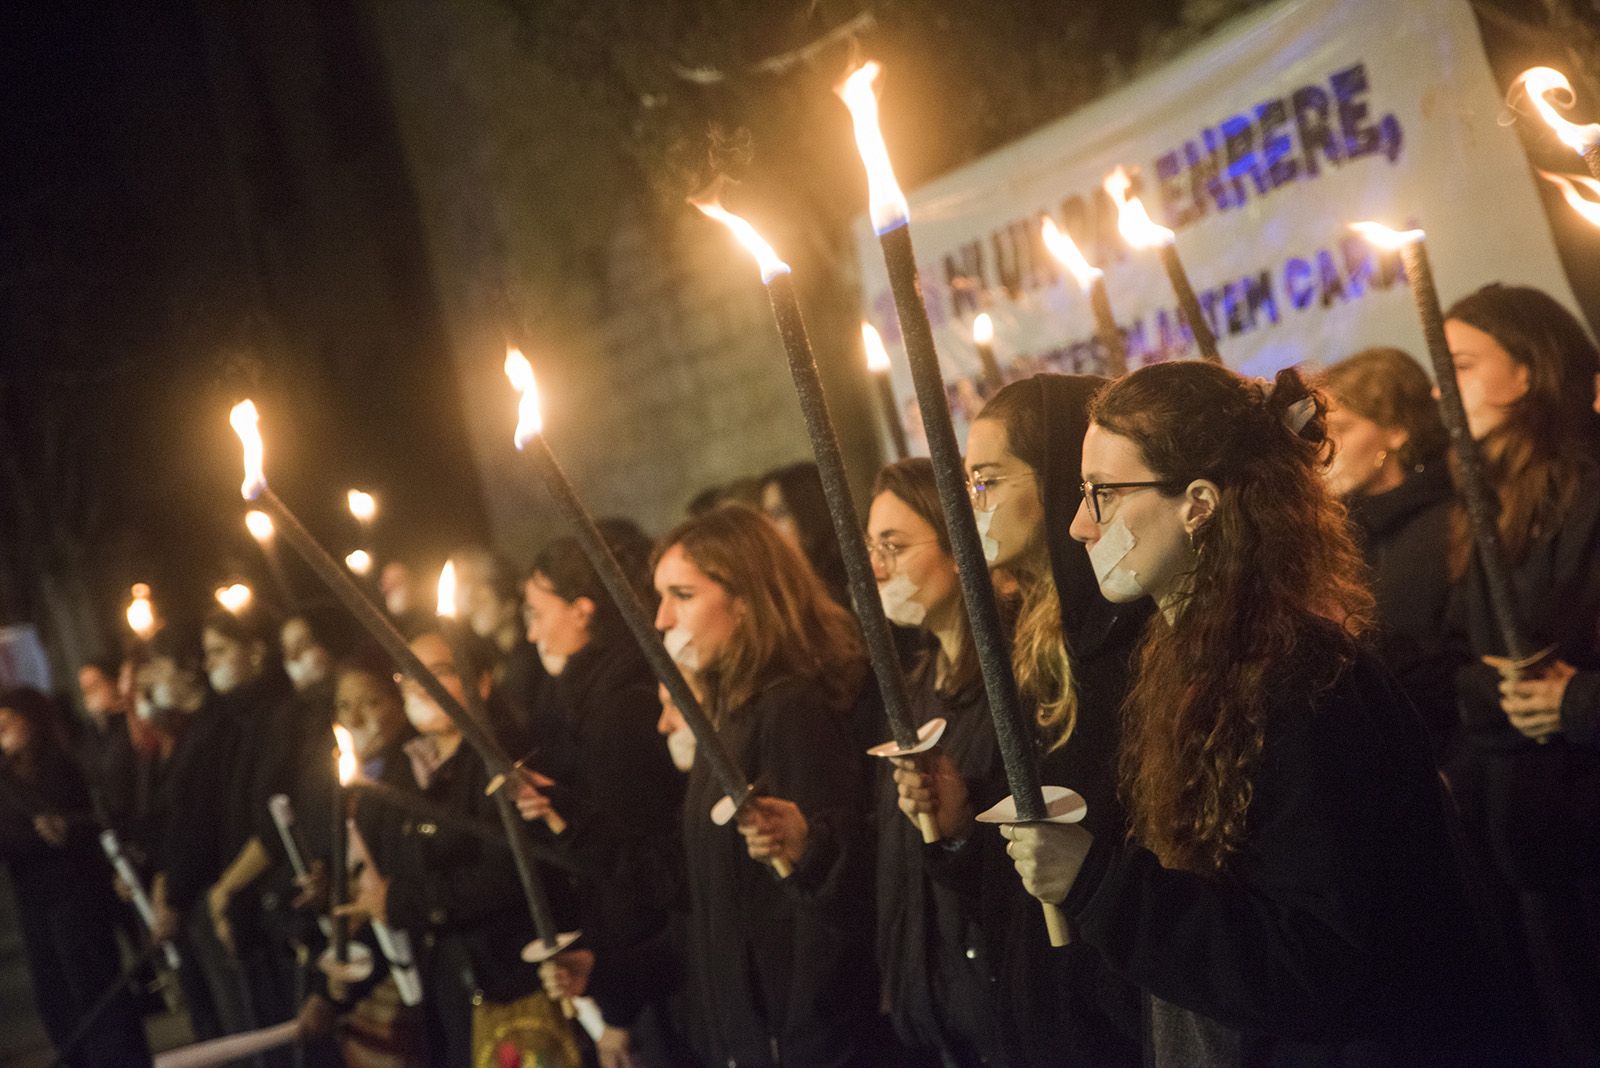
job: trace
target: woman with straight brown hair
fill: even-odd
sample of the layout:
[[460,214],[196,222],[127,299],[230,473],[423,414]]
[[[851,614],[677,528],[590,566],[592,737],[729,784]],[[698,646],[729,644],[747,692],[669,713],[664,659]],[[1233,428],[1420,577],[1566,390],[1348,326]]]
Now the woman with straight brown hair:
[[1472,293],[1450,308],[1445,325],[1471,433],[1478,440],[1500,509],[1497,527],[1508,558],[1521,635],[1530,648],[1550,650],[1544,662],[1522,669],[1508,662],[1462,512],[1454,518],[1450,564],[1456,579],[1450,622],[1473,663],[1457,676],[1462,739],[1445,769],[1469,829],[1487,857],[1505,924],[1522,950],[1525,984],[1537,993],[1552,1061],[1593,1064],[1600,1060],[1600,696],[1600,418],[1594,410],[1600,355],[1580,323],[1553,298],[1535,289],[1494,284]]
[[1386,1065],[1519,1063],[1499,1019],[1504,970],[1480,933],[1452,822],[1421,725],[1360,639],[1372,612],[1358,552],[1320,474],[1327,457],[1323,401],[1290,369],[1270,387],[1213,364],[1183,361],[1144,368],[1111,385],[1094,401],[1083,450],[1083,499],[1073,523],[1108,600],[1155,602],[1126,705],[1121,767],[1132,840],[1096,835],[1078,826],[1022,825],[1005,829],[1016,866],[1035,897],[1063,906],[1079,938],[1146,991],[1146,1058],[1157,1065],[1334,1064]]
[[[653,578],[661,599],[657,622],[680,663],[689,665],[722,742],[761,795],[734,825],[717,826],[709,815],[724,793],[699,753],[690,771],[682,816],[690,908],[686,951],[698,1026],[692,1036],[702,1064],[837,1066],[883,1064],[877,1048],[877,988],[870,960],[872,921],[869,850],[862,821],[865,759],[851,741],[850,712],[865,679],[865,664],[854,622],[833,600],[805,560],[764,517],[744,507],[724,507],[684,523],[661,541]],[[770,863],[779,859],[793,871],[779,879]]]

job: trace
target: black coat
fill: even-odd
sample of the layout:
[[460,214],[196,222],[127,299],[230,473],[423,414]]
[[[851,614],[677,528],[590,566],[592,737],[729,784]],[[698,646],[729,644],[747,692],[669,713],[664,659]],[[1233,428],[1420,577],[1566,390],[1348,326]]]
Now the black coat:
[[1579,671],[1568,683],[1560,711],[1562,731],[1541,746],[1513,729],[1499,706],[1498,674],[1477,659],[1484,654],[1504,655],[1480,568],[1475,562],[1454,592],[1450,616],[1457,638],[1471,654],[1471,661],[1457,676],[1463,741],[1448,764],[1448,776],[1466,821],[1483,836],[1502,874],[1515,886],[1546,890],[1600,877],[1600,465],[1590,465],[1577,488],[1571,508],[1559,527],[1535,539],[1513,571],[1512,582],[1524,639],[1534,650],[1554,645],[1554,655]]
[[681,841],[677,832],[685,785],[655,727],[660,711],[655,679],[632,641],[609,644],[593,643],[570,658],[560,676],[544,676],[536,704],[543,714],[534,719],[532,767],[557,783],[548,791],[553,806],[569,825],[559,840],[593,876],[582,881],[575,925],[583,930],[584,946],[596,952],[597,964],[588,987],[611,1025],[628,1028],[644,1005],[672,990],[674,976],[659,970],[659,959],[641,969],[640,947],[659,944],[668,927],[669,912],[681,892]]
[[219,816],[229,810],[237,784],[233,775],[241,741],[236,720],[219,707],[212,697],[184,721],[155,792],[154,813],[162,828],[155,846],[156,869],[167,873],[168,902],[178,911],[187,911],[205,892],[232,859],[238,847],[224,856],[226,826]]
[[1413,703],[1432,737],[1436,754],[1443,755],[1455,733],[1457,721],[1453,678],[1462,658],[1446,642],[1446,614],[1451,586],[1448,567],[1450,519],[1456,501],[1447,466],[1441,460],[1410,474],[1398,488],[1376,495],[1348,498],[1346,504],[1369,568],[1376,603],[1378,652],[1402,691]]
[[79,735],[78,758],[97,812],[102,823],[126,837],[136,818],[138,758],[129,733],[126,714],[118,712],[107,716],[103,725],[92,721],[84,725]]
[[[1321,626],[1306,632],[1295,663],[1274,673],[1265,748],[1255,772],[1245,843],[1224,874],[1215,876],[1164,868],[1146,848],[1098,835],[1064,905],[1078,936],[1103,954],[1110,966],[1163,1002],[1238,1033],[1242,1064],[1511,1064],[1497,1006],[1507,974],[1472,903],[1457,833],[1420,724],[1374,655],[1362,650],[1327,683],[1330,666],[1340,664],[1342,640]],[[1171,1056],[1156,1035],[1155,1057]]]
[[862,818],[866,760],[852,745],[849,712],[832,709],[820,686],[783,677],[769,683],[749,704],[728,714],[719,732],[736,762],[765,794],[791,801],[805,813],[811,831],[806,853],[788,880],[778,880],[769,868],[750,859],[737,827],[713,825],[708,814],[724,794],[699,754],[691,771],[682,815],[690,909],[687,928],[687,962],[701,1028],[696,1043],[703,1064],[720,1066],[804,1066],[810,1068],[873,1063],[865,1046],[876,1016],[877,984],[871,962],[872,927],[871,872]]
[[[457,959],[469,962],[471,976],[457,977],[451,987],[430,989],[428,996],[462,1001],[478,990],[492,1002],[512,1002],[539,988],[537,969],[521,960],[521,950],[535,935],[510,851],[473,835],[411,817],[375,800],[358,802],[355,819],[379,872],[388,879],[387,916],[391,926],[410,932],[426,980],[437,977],[430,966],[436,960]],[[455,753],[436,770],[426,788],[419,788],[408,758],[387,759],[380,781],[392,788],[421,796],[427,802],[491,827],[500,825],[497,802],[483,792],[489,778],[481,759],[464,740]]]

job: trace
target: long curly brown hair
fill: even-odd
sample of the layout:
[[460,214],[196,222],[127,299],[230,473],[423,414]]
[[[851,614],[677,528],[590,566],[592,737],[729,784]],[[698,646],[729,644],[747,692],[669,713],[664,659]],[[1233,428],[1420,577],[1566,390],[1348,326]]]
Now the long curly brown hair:
[[[1133,834],[1169,867],[1204,872],[1222,871],[1244,840],[1254,772],[1261,758],[1269,715],[1268,693],[1282,685],[1321,687],[1349,660],[1373,610],[1361,556],[1351,539],[1344,510],[1327,492],[1320,472],[1332,452],[1324,428],[1325,401],[1293,369],[1280,371],[1273,387],[1208,362],[1177,362],[1146,367],[1114,383],[1092,404],[1091,417],[1102,429],[1133,440],[1155,477],[1183,484],[1207,478],[1221,489],[1215,513],[1195,532],[1193,566],[1184,594],[1151,620],[1140,655],[1138,676],[1127,698],[1120,772]],[[1316,658],[1316,678],[1306,678],[1302,645],[1318,633],[1335,635],[1334,656]]]

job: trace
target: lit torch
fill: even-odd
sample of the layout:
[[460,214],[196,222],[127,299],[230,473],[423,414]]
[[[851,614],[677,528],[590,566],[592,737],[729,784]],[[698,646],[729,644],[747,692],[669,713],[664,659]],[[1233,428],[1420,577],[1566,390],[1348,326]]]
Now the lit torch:
[[231,615],[238,616],[247,610],[253,601],[253,592],[249,586],[241,582],[237,582],[224,586],[218,587],[214,592],[215,599],[220,606]]
[[[928,750],[944,727],[938,719],[927,744],[912,719],[903,670],[890,626],[885,615],[867,547],[861,536],[862,526],[848,484],[844,462],[788,269],[749,223],[723,208],[714,189],[709,195],[690,199],[692,204],[708,216],[724,224],[759,262],[777,327],[786,354],[845,567],[849,588],[894,740],[871,751],[883,757],[908,757]],[[926,843],[940,840],[931,815],[919,821]],[[779,271],[769,269],[769,263],[783,268]]]
[[1400,254],[1421,324],[1439,392],[1441,417],[1447,429],[1458,468],[1460,485],[1477,554],[1483,566],[1492,611],[1508,656],[1515,661],[1528,660],[1530,651],[1518,623],[1509,569],[1497,526],[1498,503],[1485,475],[1478,445],[1471,434],[1445,332],[1443,316],[1426,251],[1424,230],[1395,231],[1375,222],[1357,222],[1350,227],[1374,245]]
[[[873,87],[881,68],[871,61],[854,70],[836,91],[851,112],[858,149],[868,174],[870,214],[882,248],[938,488],[999,747],[1019,818],[1027,822],[1051,819],[1042,791],[1029,716],[1024,712],[1010,665],[1010,654],[966,486],[962,454],[955,437],[938,357],[922,296],[909,227],[909,207],[894,175],[878,122],[878,101]],[[1066,944],[1066,920],[1056,906],[1044,906],[1053,944]]]
[[1177,299],[1181,314],[1188,324],[1203,358],[1213,362],[1222,363],[1216,340],[1176,250],[1174,231],[1155,223],[1139,197],[1130,195],[1131,181],[1122,167],[1118,167],[1103,181],[1103,187],[1119,209],[1119,229],[1125,241],[1134,249],[1155,249]]
[[377,509],[376,499],[371,493],[356,489],[350,489],[347,493],[347,503],[352,516],[364,527],[369,526],[375,517]]
[[[350,733],[342,724],[334,723],[332,729],[336,744],[335,755],[336,785],[332,809],[329,878],[330,893],[329,910],[331,915],[346,901],[348,894],[347,788],[356,778],[358,765],[354,742]],[[336,916],[333,923],[333,951],[335,960],[340,966],[349,962],[348,929]]]
[[[654,628],[653,615],[644,605],[544,439],[536,381],[531,366],[520,350],[509,348],[504,366],[506,375],[520,399],[514,441],[516,448],[531,458],[551,496],[571,528],[657,678],[666,689],[697,740],[697,751],[726,796],[712,816],[718,823],[725,823],[754,796],[749,780],[745,778]],[[773,865],[780,875],[787,876],[786,866]]]
[[1109,300],[1103,270],[1089,264],[1070,235],[1058,228],[1052,218],[1045,216],[1042,222],[1042,239],[1052,256],[1072,274],[1089,300],[1096,325],[1096,335],[1103,350],[1106,373],[1114,378],[1127,372],[1126,349],[1123,335],[1115,320]]
[[149,585],[144,583],[136,583],[131,588],[131,599],[126,611],[126,618],[130,628],[139,640],[148,641],[158,627]]
[[1511,94],[1514,98],[1519,89],[1525,91],[1528,99],[1543,120],[1562,142],[1583,158],[1593,177],[1600,179],[1600,124],[1580,125],[1567,120],[1560,112],[1571,107],[1576,99],[1570,82],[1564,74],[1552,68],[1540,66],[1525,70],[1512,84]]
[[972,334],[984,381],[988,388],[988,395],[991,396],[1003,387],[1004,379],[994,349],[995,330],[992,318],[988,312],[981,312],[975,318],[972,325]]
[[880,402],[884,422],[894,447],[895,459],[904,460],[910,454],[904,426],[899,416],[890,375],[890,358],[879,332],[869,323],[863,320],[861,328],[868,370]]
[[[1567,204],[1592,225],[1600,227],[1600,182],[1591,177],[1574,175],[1570,176],[1541,170],[1537,173],[1543,178],[1558,188]],[[1585,197],[1579,187],[1589,192],[1590,197]]]

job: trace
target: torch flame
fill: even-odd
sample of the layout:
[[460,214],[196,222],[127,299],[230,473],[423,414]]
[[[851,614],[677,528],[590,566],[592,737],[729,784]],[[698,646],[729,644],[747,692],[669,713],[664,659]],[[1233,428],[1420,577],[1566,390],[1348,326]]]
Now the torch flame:
[[876,373],[887,372],[890,367],[890,359],[883,341],[879,333],[871,323],[863,321],[861,325],[862,336],[867,358],[868,372]]
[[1580,154],[1600,143],[1600,124],[1581,125],[1570,122],[1561,115],[1558,109],[1570,108],[1576,99],[1571,84],[1564,74],[1552,68],[1540,66],[1525,70],[1512,84],[1512,95],[1519,88],[1523,89],[1532,105],[1561,141]]
[[517,427],[514,436],[515,445],[520,452],[530,440],[542,431],[542,419],[539,409],[537,385],[531,365],[519,349],[509,346],[504,367],[505,372],[514,389],[520,396]]
[[453,561],[447,561],[442,568],[437,585],[437,615],[451,620],[457,617],[457,583]]
[[346,565],[352,573],[364,577],[370,573],[373,565],[372,557],[366,550],[356,549],[346,555],[345,560]]
[[275,528],[271,517],[265,512],[252,509],[245,514],[245,524],[252,537],[259,542],[267,541],[275,535]]
[[1579,190],[1580,185],[1589,191],[1592,196],[1600,199],[1600,183],[1590,176],[1564,175],[1545,171],[1541,169],[1539,175],[1558,187],[1567,203],[1571,207],[1593,225],[1600,227],[1600,202],[1585,198]]
[[222,608],[231,614],[238,615],[248,607],[253,599],[253,592],[249,586],[241,582],[236,582],[230,585],[220,587],[216,589],[214,595],[217,602]]
[[689,203],[710,218],[721,223],[729,229],[740,244],[757,260],[764,283],[770,283],[778,276],[790,273],[790,267],[780,259],[770,245],[747,220],[726,210],[721,203],[721,190],[726,181],[720,178],[710,189],[705,192],[689,198]]
[[348,507],[353,516],[361,523],[368,523],[375,517],[377,504],[374,496],[367,492],[355,489],[350,489],[347,494]]
[[155,618],[153,606],[150,600],[150,587],[145,583],[136,583],[131,590],[131,599],[126,612],[127,621],[131,630],[142,640],[147,640],[155,630]]
[[1103,277],[1103,271],[1089,264],[1070,235],[1058,228],[1053,219],[1047,216],[1042,220],[1042,237],[1047,248],[1054,258],[1073,274],[1082,288],[1087,291],[1096,280]]
[[878,100],[874,85],[882,69],[878,61],[869,61],[856,68],[834,89],[851,113],[858,150],[868,173],[870,214],[875,231],[881,235],[907,224],[909,220],[908,202],[896,179],[880,126]]
[[1175,237],[1173,231],[1154,222],[1139,197],[1128,194],[1132,183],[1125,170],[1120,165],[1103,181],[1103,187],[1119,209],[1118,227],[1123,237],[1133,248],[1148,249],[1173,244]]
[[991,316],[985,312],[980,314],[974,319],[972,330],[974,342],[982,347],[992,343],[994,336],[994,328]]
[[1350,229],[1360,234],[1367,240],[1378,247],[1392,251],[1422,240],[1426,233],[1420,229],[1397,231],[1376,222],[1365,221],[1351,224]]
[[253,401],[247,399],[235,405],[230,413],[230,423],[240,439],[243,449],[245,475],[241,488],[242,496],[247,500],[255,500],[266,487],[264,471],[264,448],[259,429],[259,416]]
[[334,723],[333,728],[337,750],[337,770],[340,786],[349,786],[356,778],[358,767],[358,761],[352,734],[341,724]]

